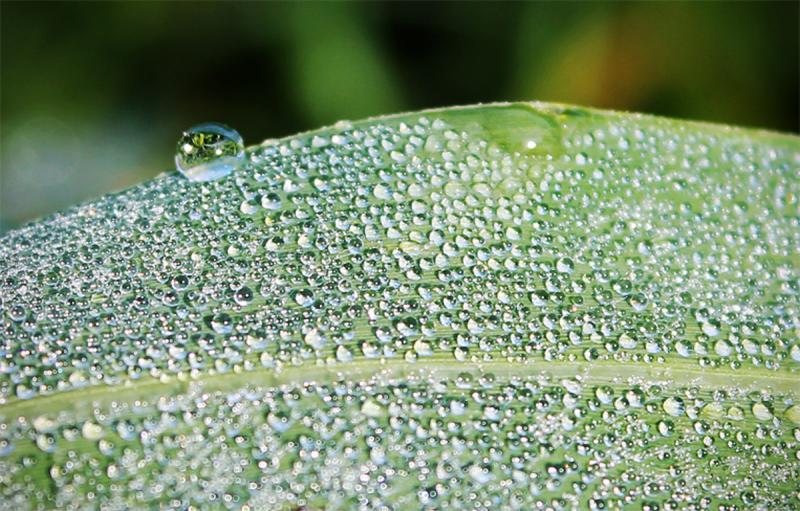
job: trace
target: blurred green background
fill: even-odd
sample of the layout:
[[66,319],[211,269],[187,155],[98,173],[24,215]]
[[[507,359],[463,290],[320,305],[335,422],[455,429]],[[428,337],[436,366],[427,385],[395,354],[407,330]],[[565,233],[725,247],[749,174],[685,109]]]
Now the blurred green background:
[[82,200],[132,185],[170,168],[179,131],[201,121],[216,120],[237,128],[249,144],[346,119],[431,107],[486,101],[540,99],[798,132],[799,2],[789,2],[507,3],[326,3],[142,2],[76,3],[1,2],[0,10],[0,232]]

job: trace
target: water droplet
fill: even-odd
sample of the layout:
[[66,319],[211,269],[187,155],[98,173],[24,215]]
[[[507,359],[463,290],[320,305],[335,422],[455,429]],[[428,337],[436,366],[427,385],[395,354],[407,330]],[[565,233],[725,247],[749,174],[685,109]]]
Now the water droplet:
[[294,300],[299,306],[304,307],[310,307],[313,303],[313,294],[310,290],[306,289],[301,289],[294,292],[293,295]]
[[231,332],[233,328],[233,320],[227,313],[221,313],[214,316],[211,320],[211,326],[214,331],[220,334],[227,334]]
[[253,298],[253,292],[249,287],[244,286],[237,290],[234,295],[234,301],[241,306],[247,306],[252,302]]
[[753,413],[756,418],[761,421],[766,421],[772,419],[772,413],[768,406],[764,403],[758,402],[753,405],[752,410]]
[[304,339],[306,343],[315,349],[322,349],[326,343],[326,339],[320,333],[318,329],[315,328],[308,331],[305,335]]
[[728,357],[733,353],[733,349],[731,345],[725,340],[721,339],[716,342],[714,346],[715,353],[720,356],[724,357]]
[[32,422],[35,430],[40,433],[49,433],[53,431],[57,428],[58,424],[57,422],[45,416],[40,416],[35,418]]
[[375,418],[380,417],[384,414],[384,410],[382,406],[373,400],[369,399],[364,402],[362,406],[361,411],[364,415]]
[[282,201],[279,194],[271,192],[266,194],[261,197],[261,203],[262,207],[268,210],[276,210],[280,209]]
[[719,323],[718,321],[711,319],[702,323],[701,328],[704,334],[710,337],[718,336],[720,332]]
[[568,257],[564,257],[559,259],[556,263],[556,268],[559,273],[572,273],[574,269],[574,264],[572,260]]
[[184,131],[178,142],[175,158],[176,168],[191,181],[203,181],[216,180],[228,175],[243,163],[245,158],[245,153],[243,140],[239,133],[231,128],[219,123],[204,123],[192,127]]
[[88,440],[98,440],[104,436],[104,432],[101,426],[93,422],[88,421],[83,424],[81,431],[81,435]]
[[663,402],[662,407],[665,412],[671,416],[676,417],[682,415],[684,412],[684,404],[682,399],[674,397],[669,397]]
[[444,190],[446,195],[454,199],[459,199],[465,196],[467,191],[465,187],[460,183],[453,181],[446,183]]
[[46,453],[51,453],[55,451],[56,447],[56,442],[55,437],[51,434],[39,434],[36,438],[36,444],[39,449]]
[[352,353],[346,347],[339,345],[336,351],[336,357],[338,361],[343,362],[349,362],[352,358]]

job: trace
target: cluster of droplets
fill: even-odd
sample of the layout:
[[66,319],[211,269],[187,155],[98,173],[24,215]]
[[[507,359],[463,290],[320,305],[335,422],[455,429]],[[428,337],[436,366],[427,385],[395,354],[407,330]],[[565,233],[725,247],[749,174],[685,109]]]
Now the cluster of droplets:
[[728,140],[658,125],[645,129],[619,120],[587,133],[577,127],[564,133],[563,147],[536,146],[539,152],[503,151],[472,132],[449,128],[443,121],[421,118],[416,124],[380,123],[262,145],[250,150],[246,165],[227,179],[200,184],[168,176],[6,235],[0,248],[2,276],[2,336],[0,340],[0,399],[25,398],[69,388],[150,377],[315,363],[349,362],[353,357],[414,359],[447,356],[459,361],[615,361],[656,365],[678,357],[705,368],[755,366],[777,372],[800,361],[797,333],[800,285],[796,253],[800,242],[797,209],[796,156],[785,149]]
[[[378,364],[459,364],[512,363],[516,366],[575,368],[591,366],[658,368],[672,366],[735,375],[741,373],[793,378],[800,364],[800,289],[799,151],[790,144],[755,143],[746,136],[652,120],[536,112],[525,107],[518,107],[536,119],[559,119],[547,137],[532,127],[528,139],[506,140],[489,125],[426,117],[340,125],[317,134],[264,143],[245,152],[237,133],[207,126],[185,133],[175,163],[189,179],[170,175],[87,204],[3,236],[0,248],[0,427],[13,427],[2,406],[30,399],[56,399],[60,391],[102,386],[112,389],[145,378],[165,385],[219,375],[281,373],[299,366],[346,370],[354,362],[374,360]],[[351,495],[354,482],[325,472],[328,465],[307,460],[300,465]],[[199,460],[179,465],[193,475],[210,469]],[[224,500],[223,477],[204,495]],[[414,463],[403,474],[427,475],[431,467]],[[287,452],[304,448],[295,438],[281,439]],[[300,497],[288,486],[262,492]],[[182,445],[154,435],[153,446]],[[345,471],[346,455],[329,461]],[[483,465],[464,474],[483,479]],[[571,503],[542,502],[544,507],[571,507]],[[673,430],[672,418],[656,429]],[[666,411],[689,406],[670,402]],[[476,508],[496,502],[487,496]],[[403,497],[425,501],[424,493]],[[243,479],[258,481],[251,469]]]
[[58,420],[44,415],[10,422],[0,429],[0,445],[14,445],[19,452],[17,464],[0,461],[0,508],[11,509],[36,502],[61,509],[84,509],[100,503],[105,510],[158,505],[162,509],[537,509],[595,509],[706,510],[787,509],[795,507],[800,469],[800,426],[785,417],[800,419],[797,404],[792,412],[778,413],[786,407],[779,397],[657,384],[590,384],[582,378],[525,377],[499,378],[490,373],[464,372],[452,377],[412,377],[401,382],[347,381],[262,388],[247,386],[234,392],[207,392],[197,388],[176,397],[96,408],[87,416],[62,415]]

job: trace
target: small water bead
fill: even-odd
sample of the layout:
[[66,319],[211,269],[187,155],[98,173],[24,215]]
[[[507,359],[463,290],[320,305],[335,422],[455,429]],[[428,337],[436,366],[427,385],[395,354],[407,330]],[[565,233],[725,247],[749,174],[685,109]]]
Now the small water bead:
[[210,323],[211,326],[214,331],[219,334],[227,334],[233,331],[233,321],[230,315],[226,313],[221,313],[216,315],[211,318]]
[[51,453],[55,451],[56,447],[56,441],[55,437],[51,434],[39,434],[36,438],[36,444],[38,448],[42,451],[46,453]]
[[637,293],[632,295],[628,298],[628,302],[635,311],[640,312],[646,309],[648,305],[648,300],[646,296],[642,293]]
[[740,421],[744,419],[745,417],[744,411],[739,407],[734,405],[728,408],[726,412],[726,416],[731,420]]
[[344,346],[341,345],[337,347],[336,354],[336,359],[341,362],[349,362],[353,357],[352,352]]
[[270,193],[264,194],[261,198],[261,205],[264,209],[271,210],[277,210],[281,208],[282,201],[280,195],[271,191]]
[[753,404],[752,409],[753,415],[760,421],[766,421],[771,419],[773,415],[771,411],[767,405],[763,403],[760,402]]
[[81,428],[81,433],[84,438],[88,440],[98,440],[103,437],[105,433],[102,426],[90,421],[86,421]]
[[628,333],[623,333],[618,340],[620,346],[624,349],[628,349],[628,350],[636,348],[637,344],[636,338],[627,334]]
[[376,185],[373,191],[374,196],[378,199],[383,200],[390,200],[392,195],[391,191],[387,185],[381,183]]
[[712,319],[710,319],[701,324],[701,329],[704,334],[710,337],[714,337],[720,334],[720,322]]
[[445,184],[444,190],[445,194],[449,197],[454,199],[458,199],[462,198],[466,195],[467,191],[466,187],[462,184],[455,181],[451,181]]
[[241,202],[239,210],[246,215],[253,215],[258,212],[259,208],[258,203],[252,200],[245,200]]
[[716,354],[722,357],[727,357],[731,355],[734,351],[732,346],[726,340],[720,339],[715,343],[714,348]]
[[243,286],[237,290],[234,294],[234,299],[238,305],[242,306],[246,306],[250,304],[254,297],[254,293],[249,287]]
[[557,260],[556,264],[556,268],[559,273],[566,273],[568,274],[574,272],[574,262],[569,257],[564,257]]
[[633,287],[630,281],[626,279],[622,279],[617,281],[613,284],[613,288],[615,292],[621,295],[626,296],[631,293]]
[[382,406],[371,399],[367,399],[363,404],[361,408],[361,411],[364,415],[375,418],[380,417],[384,415],[384,410]]
[[15,444],[4,438],[0,438],[0,458],[10,455],[15,449]]
[[691,357],[691,347],[690,343],[689,343],[684,340],[676,342],[675,347],[676,352],[682,357]]
[[204,123],[192,127],[184,131],[178,142],[175,163],[177,170],[192,181],[207,181],[220,179],[228,175],[245,162],[244,141],[238,132],[231,128],[219,123]]
[[54,420],[48,417],[44,416],[40,416],[35,418],[32,422],[32,424],[35,430],[40,433],[49,433],[53,431],[58,427],[58,423]]
[[314,299],[313,294],[310,290],[306,289],[301,289],[293,292],[292,296],[296,304],[302,307],[310,307],[313,303]]
[[171,279],[170,284],[172,288],[176,291],[183,291],[188,287],[189,283],[189,278],[184,275],[176,275]]
[[685,409],[683,401],[681,398],[673,397],[669,397],[665,399],[662,405],[663,410],[669,415],[675,417],[679,416],[683,414]]
[[315,328],[310,330],[305,334],[304,339],[307,344],[315,349],[321,349],[325,346],[326,340],[324,336],[320,333],[318,329]]
[[8,315],[12,321],[16,322],[20,322],[24,320],[27,314],[25,308],[19,305],[12,305],[8,310]]

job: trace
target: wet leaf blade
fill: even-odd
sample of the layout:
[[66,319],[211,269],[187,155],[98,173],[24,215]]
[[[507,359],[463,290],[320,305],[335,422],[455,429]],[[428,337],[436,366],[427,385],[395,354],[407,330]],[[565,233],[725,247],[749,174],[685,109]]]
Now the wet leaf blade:
[[247,148],[248,163],[225,179],[197,183],[173,174],[77,207],[3,236],[0,245],[2,341],[0,368],[0,498],[9,507],[76,508],[83,506],[313,509],[390,508],[571,508],[678,505],[789,508],[796,506],[800,433],[798,217],[800,142],[796,136],[542,103],[519,103],[440,109],[347,123]]

